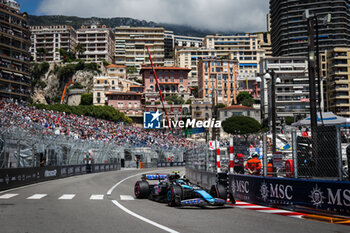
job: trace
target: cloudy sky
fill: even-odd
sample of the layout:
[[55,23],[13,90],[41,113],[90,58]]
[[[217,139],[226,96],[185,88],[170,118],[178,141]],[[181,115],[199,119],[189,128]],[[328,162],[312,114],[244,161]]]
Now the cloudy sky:
[[201,29],[209,29],[215,31],[240,31],[245,32],[266,31],[266,15],[269,9],[269,0],[16,0],[21,6],[21,11],[26,11],[31,14],[38,15],[61,15],[87,17],[95,16],[108,18],[113,17],[129,17],[142,20],[153,21],[159,23],[168,23],[188,25]]

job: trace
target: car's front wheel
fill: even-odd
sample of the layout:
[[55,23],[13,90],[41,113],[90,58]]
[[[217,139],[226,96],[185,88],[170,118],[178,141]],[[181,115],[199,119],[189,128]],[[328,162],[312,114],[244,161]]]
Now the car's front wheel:
[[181,205],[182,195],[182,189],[181,187],[177,185],[173,185],[172,187],[171,185],[167,192],[167,201],[169,206],[179,206]]

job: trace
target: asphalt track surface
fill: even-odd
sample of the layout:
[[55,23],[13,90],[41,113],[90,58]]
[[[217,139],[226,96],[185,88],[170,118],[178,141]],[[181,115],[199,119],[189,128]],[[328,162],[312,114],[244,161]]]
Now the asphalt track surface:
[[[350,232],[350,226],[332,224],[258,212],[246,209],[242,209],[229,206],[222,208],[206,208],[188,207],[177,208],[169,207],[165,204],[153,202],[149,200],[133,200],[133,188],[136,181],[140,178],[139,174],[152,171],[148,169],[139,171],[135,169],[84,175],[46,182],[11,190],[0,192],[0,233],[24,232],[22,233],[73,233],[78,232],[98,233],[111,232],[126,233],[191,232],[252,232],[256,233],[265,232],[275,232],[279,233],[290,232],[346,232]],[[158,173],[169,173],[174,169],[159,169]],[[180,169],[183,175],[184,169]]]

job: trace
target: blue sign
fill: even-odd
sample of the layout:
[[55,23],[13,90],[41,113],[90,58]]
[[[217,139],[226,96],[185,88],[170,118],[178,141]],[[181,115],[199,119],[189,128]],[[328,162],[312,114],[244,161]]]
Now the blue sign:
[[158,112],[144,112],[143,119],[143,128],[146,129],[160,129],[161,127],[161,117],[160,119],[161,113],[157,111]]
[[195,134],[202,133],[204,132],[204,128],[202,127],[200,128],[195,128],[189,129],[185,129],[185,133],[186,135]]

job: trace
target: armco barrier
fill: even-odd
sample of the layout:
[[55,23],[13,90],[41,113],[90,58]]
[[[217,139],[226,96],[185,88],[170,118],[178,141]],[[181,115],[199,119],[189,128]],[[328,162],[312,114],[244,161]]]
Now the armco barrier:
[[173,167],[184,166],[186,165],[185,162],[158,162],[157,165],[157,167]]
[[26,168],[0,169],[0,190],[4,190],[12,188],[35,183],[44,181],[51,180],[73,176],[78,175],[89,173],[87,171],[87,166],[92,166],[92,172],[99,172],[116,170],[120,170],[120,164],[93,164],[91,165],[77,165],[55,166],[40,167]]
[[[350,215],[350,182],[346,181],[307,180],[301,179],[296,179],[267,177],[251,176],[246,175],[230,174],[230,192],[234,194],[235,198],[238,200],[264,205],[313,210],[335,214]],[[213,183],[215,185],[216,174],[211,172],[199,171],[195,169],[186,167],[186,175],[192,182],[201,184],[205,188],[209,189]]]
[[199,171],[196,170],[191,168],[186,167],[186,177],[193,183],[197,183],[201,185],[203,187],[207,189],[210,189],[212,185],[214,185],[216,182],[216,173],[211,172]]

